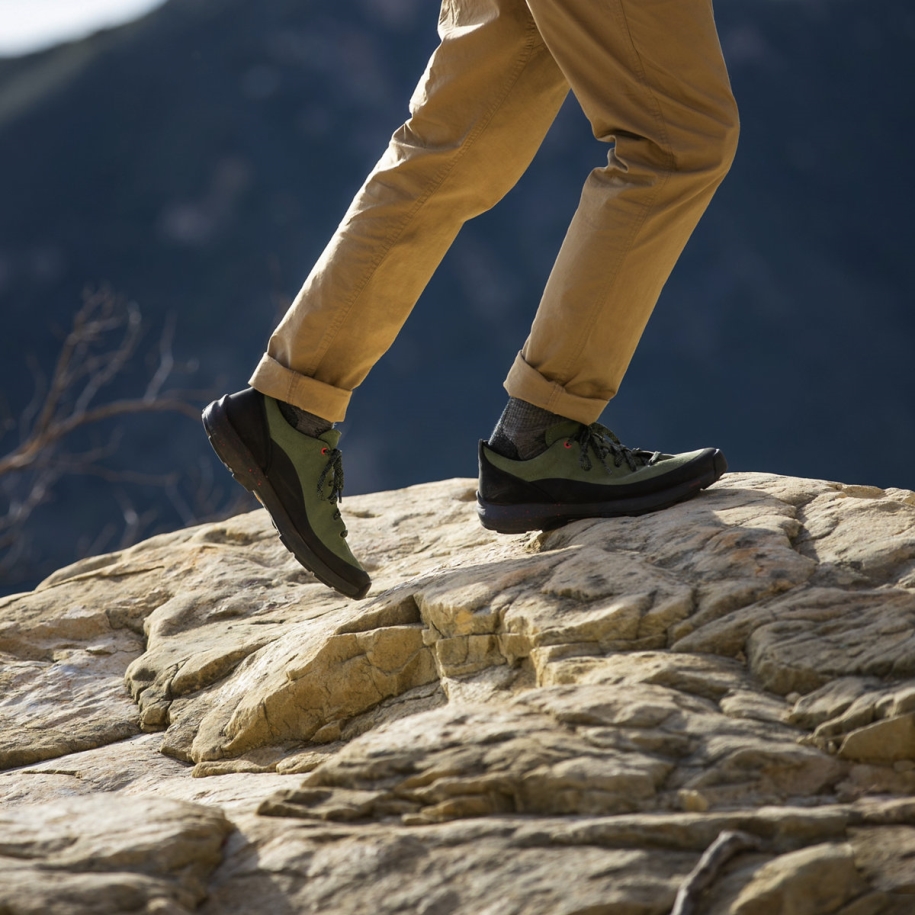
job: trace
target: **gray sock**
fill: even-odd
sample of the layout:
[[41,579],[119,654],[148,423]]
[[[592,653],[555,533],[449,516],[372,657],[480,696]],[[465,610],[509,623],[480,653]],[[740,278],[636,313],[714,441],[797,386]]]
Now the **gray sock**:
[[284,419],[292,426],[300,432],[312,437],[318,437],[333,427],[333,423],[294,405],[278,400],[277,404]]
[[568,419],[519,399],[511,396],[489,440],[489,447],[506,457],[524,460],[532,458],[545,451],[547,447],[545,433],[552,425]]

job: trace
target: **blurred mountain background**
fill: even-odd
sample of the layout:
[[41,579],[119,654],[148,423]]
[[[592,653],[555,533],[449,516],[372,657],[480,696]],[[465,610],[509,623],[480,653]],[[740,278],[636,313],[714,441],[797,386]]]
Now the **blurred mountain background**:
[[[220,393],[243,387],[268,337],[389,137],[407,115],[406,102],[436,43],[436,10],[418,0],[171,0],[140,20],[44,51],[0,60],[0,402],[6,427],[0,454],[16,446],[19,419],[35,396],[36,365],[47,375],[85,289],[106,286],[140,306],[151,349],[171,319],[179,384]],[[915,302],[912,145],[915,138],[915,8],[906,0],[718,0],[716,17],[743,123],[737,160],[667,285],[619,395],[603,417],[627,444],[678,451],[713,444],[723,448],[734,470],[757,470],[915,489]],[[495,210],[466,225],[395,345],[358,392],[343,428],[347,493],[475,474],[475,440],[488,435],[505,401],[501,381],[523,340],[586,174],[606,157],[571,97],[526,177]],[[194,492],[206,488],[209,509],[230,504],[232,489],[197,423],[179,414],[114,421],[121,435],[117,450],[103,457],[110,474],[67,474],[32,514],[0,582],[0,593],[30,587],[53,567],[195,519]],[[119,383],[141,390],[150,367],[138,356]],[[82,449],[110,441],[111,429],[83,433]],[[142,476],[179,475],[179,485],[146,485]]]

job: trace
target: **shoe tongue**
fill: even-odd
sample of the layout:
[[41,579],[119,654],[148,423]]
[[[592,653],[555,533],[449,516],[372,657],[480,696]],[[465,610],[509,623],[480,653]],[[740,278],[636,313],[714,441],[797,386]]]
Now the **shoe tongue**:
[[545,440],[548,447],[560,439],[569,437],[577,433],[583,424],[573,420],[565,420],[548,428],[544,434]]
[[333,448],[336,448],[341,435],[341,431],[332,428],[317,437]]

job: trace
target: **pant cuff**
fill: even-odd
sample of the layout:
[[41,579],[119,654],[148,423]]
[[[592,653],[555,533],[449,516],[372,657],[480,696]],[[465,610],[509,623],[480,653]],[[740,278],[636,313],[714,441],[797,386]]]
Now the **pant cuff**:
[[352,392],[340,389],[311,377],[302,375],[282,365],[266,353],[257,366],[249,381],[250,385],[263,394],[294,405],[331,422],[343,422]]
[[586,424],[591,424],[597,420],[607,404],[606,400],[583,397],[568,393],[562,385],[548,380],[525,361],[519,352],[503,385],[511,397],[517,398],[564,417]]

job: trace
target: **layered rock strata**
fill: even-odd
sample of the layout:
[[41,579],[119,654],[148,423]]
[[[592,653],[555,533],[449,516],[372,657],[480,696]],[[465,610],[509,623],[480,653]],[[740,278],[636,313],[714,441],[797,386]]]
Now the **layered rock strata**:
[[[551,533],[500,538],[476,522],[472,481],[456,480],[345,500],[351,541],[376,581],[368,600],[354,603],[326,589],[283,551],[263,511],[168,535],[61,570],[33,591],[0,602],[0,913],[243,912],[593,915],[597,913],[740,915],[912,915],[915,902],[915,494],[760,474],[732,474],[693,501],[651,516],[578,522]],[[696,870],[702,856],[739,837],[699,883]]]

